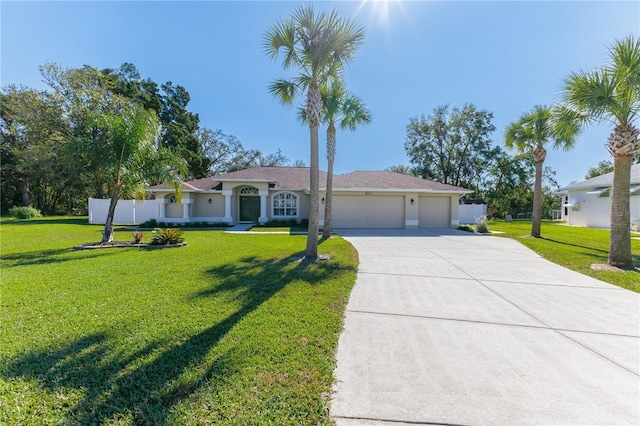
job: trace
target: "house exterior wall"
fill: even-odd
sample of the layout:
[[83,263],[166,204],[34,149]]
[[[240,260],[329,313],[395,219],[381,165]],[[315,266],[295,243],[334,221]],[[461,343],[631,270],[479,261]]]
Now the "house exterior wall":
[[[405,196],[405,228],[418,228],[419,224],[419,193],[406,193]],[[413,205],[411,202],[413,199]]]
[[[417,228],[425,225],[421,223],[421,204],[437,202],[441,208],[434,214],[439,215],[438,220],[425,226],[454,227],[458,224],[459,193],[432,193],[388,190],[372,191],[359,190],[355,191],[338,190],[333,192],[333,227],[383,228]],[[294,219],[299,220],[308,219],[310,208],[310,195],[304,190],[294,190],[268,189],[269,182],[235,181],[223,182],[222,190],[195,191],[184,191],[182,203],[170,203],[170,198],[176,194],[170,190],[156,190],[157,217],[157,221],[176,222],[214,222],[223,221],[233,224],[239,223],[240,191],[247,186],[257,188],[261,204],[265,206],[264,215],[259,218],[260,223],[275,219],[288,219],[289,217],[274,217],[273,202],[275,194],[286,192],[298,195],[298,214]],[[319,210],[320,227],[324,224],[324,205],[321,200],[326,197],[325,191],[321,191],[319,198]],[[345,217],[355,218],[344,221]]]
[[[569,191],[568,196],[568,203],[577,205],[573,207],[567,207],[566,221],[573,226],[577,226],[599,228],[610,228],[610,224],[611,200],[610,196],[603,197],[597,194],[586,194],[590,190],[579,190]],[[637,221],[640,221],[640,195],[630,196],[630,217],[631,221],[630,225]]]
[[[223,218],[225,213],[225,200],[223,195],[219,193],[199,193],[191,195],[194,200],[191,212],[194,218],[216,218],[219,222],[219,218]],[[212,203],[209,203],[209,199],[211,199]]]
[[170,203],[169,198],[174,194],[169,194],[165,196],[166,201],[165,208],[165,217],[168,219],[178,218],[182,218],[184,213],[183,207],[183,203]]

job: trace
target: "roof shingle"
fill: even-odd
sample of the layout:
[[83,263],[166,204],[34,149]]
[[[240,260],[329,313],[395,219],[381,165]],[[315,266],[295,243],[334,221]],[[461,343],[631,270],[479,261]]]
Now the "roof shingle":
[[[461,193],[470,191],[460,187],[440,183],[389,171],[355,171],[342,175],[334,175],[333,188],[339,190],[359,189],[376,190],[410,190],[456,192]],[[309,188],[310,184],[309,167],[256,167],[251,169],[240,170],[225,174],[182,183],[183,190],[189,191],[198,190],[211,190],[224,181],[260,181],[273,183],[275,189],[303,190]],[[324,189],[327,175],[325,171],[320,171],[320,187]],[[149,187],[150,190],[159,189],[173,189],[172,185],[163,184]]]

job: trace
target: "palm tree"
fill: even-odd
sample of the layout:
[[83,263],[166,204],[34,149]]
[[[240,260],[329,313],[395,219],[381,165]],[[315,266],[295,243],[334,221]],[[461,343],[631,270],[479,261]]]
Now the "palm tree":
[[272,27],[263,38],[266,54],[275,60],[282,53],[282,65],[284,69],[297,69],[298,75],[290,80],[279,79],[270,85],[269,89],[284,105],[291,105],[298,94],[306,89],[307,93],[305,108],[309,121],[310,137],[310,207],[307,246],[305,252],[305,259],[317,259],[319,220],[319,164],[318,129],[323,106],[319,91],[319,86],[340,79],[343,68],[353,57],[357,48],[363,43],[364,31],[352,21],[339,18],[336,12],[316,14],[311,6],[303,6],[296,9],[291,17]]
[[567,150],[573,147],[577,132],[570,132],[566,130],[561,135],[557,130],[556,122],[552,114],[552,109],[547,106],[537,106],[532,110],[522,114],[519,120],[510,124],[507,128],[505,135],[505,145],[509,148],[516,148],[521,154],[532,154],[534,161],[535,169],[534,194],[531,236],[541,238],[542,200],[542,178],[543,164],[546,158],[547,151],[545,145],[552,142],[555,148],[560,147]]
[[609,122],[615,126],[605,146],[613,158],[614,166],[611,196],[611,223],[610,246],[608,261],[610,265],[626,268],[633,267],[630,237],[630,199],[629,195],[632,158],[638,151],[639,144],[638,139],[639,131],[635,124],[640,113],[640,38],[629,36],[615,42],[609,49],[609,62],[601,68],[591,72],[581,71],[572,74],[566,79],[563,94],[563,101],[559,109],[563,131],[572,131],[594,122]]
[[352,95],[346,91],[341,81],[336,81],[330,86],[324,86],[320,88],[321,97],[323,101],[323,106],[322,121],[327,123],[326,149],[327,167],[327,176],[325,200],[325,211],[324,220],[323,237],[330,237],[331,233],[332,200],[333,170],[336,151],[336,144],[337,142],[335,125],[337,120],[341,129],[348,129],[353,131],[360,124],[368,124],[371,120],[371,114],[362,100],[358,97]]
[[[159,128],[157,116],[153,111],[144,109],[140,104],[124,101],[116,111],[96,113],[92,119],[90,125],[102,129],[108,136],[107,158],[103,158],[103,163],[107,173],[111,176],[113,187],[112,194],[101,242],[105,243],[113,240],[113,222],[115,211],[119,198],[143,198],[145,194],[145,188],[148,183],[169,182],[175,183],[178,196],[180,192],[178,173],[185,173],[185,163],[180,157],[165,149],[156,149],[156,144],[159,134]],[[90,144],[87,148],[102,150],[106,147],[95,147]]]

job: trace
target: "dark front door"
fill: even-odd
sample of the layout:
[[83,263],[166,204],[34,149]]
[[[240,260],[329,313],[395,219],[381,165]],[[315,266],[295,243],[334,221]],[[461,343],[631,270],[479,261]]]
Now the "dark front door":
[[240,196],[239,201],[239,220],[242,222],[257,222],[260,215],[260,196]]

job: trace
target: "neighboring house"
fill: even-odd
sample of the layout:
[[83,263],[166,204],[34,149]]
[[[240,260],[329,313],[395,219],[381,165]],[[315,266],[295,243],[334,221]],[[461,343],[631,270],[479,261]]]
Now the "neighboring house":
[[[610,221],[611,201],[610,197],[613,178],[612,172],[580,182],[572,184],[560,189],[558,193],[562,198],[562,219],[567,221],[570,225],[599,228],[610,228]],[[640,227],[640,163],[631,166],[630,187],[630,212],[631,226]]]
[[[285,167],[257,167],[226,174],[182,183],[182,200],[178,202],[173,187],[168,185],[151,186],[147,190],[154,193],[157,206],[157,221],[168,222],[226,222],[232,224],[247,222],[264,223],[274,219],[308,219],[310,205],[309,184],[309,168]],[[334,177],[332,216],[332,228],[391,228],[454,227],[459,224],[458,208],[460,196],[472,192],[462,188],[386,171],[358,171]],[[324,221],[324,211],[326,172],[320,171],[320,226]]]

